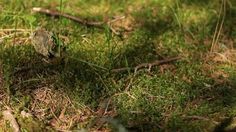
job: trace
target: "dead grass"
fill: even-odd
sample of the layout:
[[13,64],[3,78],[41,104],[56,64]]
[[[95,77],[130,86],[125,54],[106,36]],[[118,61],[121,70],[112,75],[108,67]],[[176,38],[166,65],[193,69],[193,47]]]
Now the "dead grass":
[[234,65],[235,67],[236,63],[236,50],[232,49],[229,49],[222,52],[214,52],[209,55],[209,60],[210,58],[213,62],[217,63],[226,64]]
[[30,111],[40,120],[45,122],[45,121],[56,129],[59,130],[68,130],[73,128],[76,124],[80,124],[81,126],[85,125],[87,125],[82,123],[87,122],[92,116],[92,112],[87,108],[85,106],[80,109],[76,108],[69,97],[62,91],[53,89],[52,87],[43,87],[41,88],[36,89],[32,92],[33,98],[30,108]]

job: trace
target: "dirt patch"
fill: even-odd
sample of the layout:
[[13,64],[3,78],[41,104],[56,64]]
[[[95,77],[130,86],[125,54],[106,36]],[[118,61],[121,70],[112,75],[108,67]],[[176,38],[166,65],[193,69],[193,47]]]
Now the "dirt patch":
[[37,117],[39,120],[43,121],[47,124],[51,125],[53,127],[58,130],[68,130],[74,127],[79,124],[83,126],[84,124],[83,123],[91,117],[91,113],[92,114],[88,108],[84,107],[80,109],[77,109],[71,101],[69,97],[62,91],[58,90],[54,90],[53,88],[49,87],[43,87],[37,89],[32,92],[33,94],[33,100],[31,104],[31,108],[30,108],[33,115]]
[[114,33],[118,35],[121,35],[122,33],[123,37],[127,38],[131,32],[131,31],[135,30],[134,29],[137,25],[134,18],[130,15],[126,15],[128,16],[114,16],[113,20],[112,20],[108,23],[110,27],[113,32]]
[[219,68],[222,67],[226,66],[235,67],[236,65],[236,50],[231,49],[229,49],[222,52],[213,52],[208,54],[205,59],[204,68],[207,71],[212,71],[210,75],[210,77],[214,79],[218,84],[229,82],[229,76],[230,78],[229,72],[225,71],[223,68]]

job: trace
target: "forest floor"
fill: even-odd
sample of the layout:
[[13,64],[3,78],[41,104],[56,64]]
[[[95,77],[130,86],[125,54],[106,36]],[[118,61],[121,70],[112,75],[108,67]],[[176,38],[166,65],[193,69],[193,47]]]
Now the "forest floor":
[[[15,121],[21,131],[63,131],[70,130],[93,131],[187,131],[211,131],[222,121],[233,118],[236,114],[236,50],[234,49],[236,40],[236,5],[227,0],[217,0],[213,1],[207,0],[156,0],[122,0],[118,1],[112,0],[89,0],[85,1],[79,0],[68,1],[64,0],[36,0],[19,1],[0,0],[0,111],[0,131],[9,131],[15,129],[9,126]],[[62,41],[67,44],[67,64],[48,64],[33,49],[29,36],[38,27],[42,27],[59,35]],[[109,21],[109,23],[100,28],[75,22],[63,17],[54,17],[40,13],[36,13],[31,10],[35,7],[40,7],[53,10],[57,10],[83,19],[87,21]],[[179,59],[158,65],[157,63],[172,57],[178,57]],[[136,70],[137,66],[145,66]],[[148,67],[151,63],[153,67]],[[6,116],[7,111],[10,115]]]

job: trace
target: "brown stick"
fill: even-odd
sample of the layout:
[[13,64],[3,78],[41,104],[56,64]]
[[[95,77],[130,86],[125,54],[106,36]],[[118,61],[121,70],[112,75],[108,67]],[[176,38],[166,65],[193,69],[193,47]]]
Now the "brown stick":
[[158,66],[164,64],[169,63],[173,61],[179,60],[181,57],[172,57],[174,58],[170,58],[162,60],[157,60],[153,62],[149,63],[142,63],[132,68],[131,67],[127,67],[119,68],[111,70],[111,72],[121,72],[130,70],[134,70],[134,72],[135,72],[140,69],[145,68],[147,68],[148,66],[149,70],[154,66]]
[[84,19],[77,17],[64,13],[62,13],[58,11],[54,11],[47,9],[46,9],[39,7],[34,7],[32,10],[35,12],[46,14],[52,16],[59,17],[61,16],[69,19],[84,25],[89,26],[93,26],[101,28],[106,23],[104,22],[96,22],[88,21]]

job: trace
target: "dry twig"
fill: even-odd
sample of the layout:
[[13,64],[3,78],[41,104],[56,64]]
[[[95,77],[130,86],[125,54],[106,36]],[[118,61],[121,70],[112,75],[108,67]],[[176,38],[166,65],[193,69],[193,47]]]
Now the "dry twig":
[[[79,17],[73,16],[69,14],[54,10],[45,9],[40,7],[34,7],[32,10],[33,12],[40,13],[56,17],[64,17],[73,21],[77,22],[86,26],[91,26],[99,28],[105,28],[105,25],[107,25],[107,26],[110,30],[112,32],[117,35],[121,35],[120,32],[113,28],[112,23],[113,23],[117,21],[121,20],[125,18],[125,16],[119,17],[111,20],[101,21],[89,21],[85,19]],[[127,31],[129,30],[125,29],[123,30]]]
[[46,9],[39,7],[34,7],[32,10],[35,12],[41,13],[56,17],[60,17],[61,16],[69,19],[84,25],[88,26],[92,26],[99,27],[99,28],[103,27],[104,23],[105,22],[100,22],[88,21],[84,19],[77,17],[64,13],[58,11],[54,11],[52,10]]
[[0,32],[30,32],[32,30],[28,29],[21,29],[17,28],[19,29],[0,29]]
[[175,61],[180,59],[182,57],[172,57],[174,58],[170,58],[162,60],[157,60],[153,62],[149,63],[142,63],[138,65],[133,68],[129,67],[119,68],[111,70],[111,72],[121,72],[125,71],[134,70],[135,74],[137,71],[138,70],[143,68],[147,68],[148,67],[149,72],[153,66],[157,66],[168,63]]

